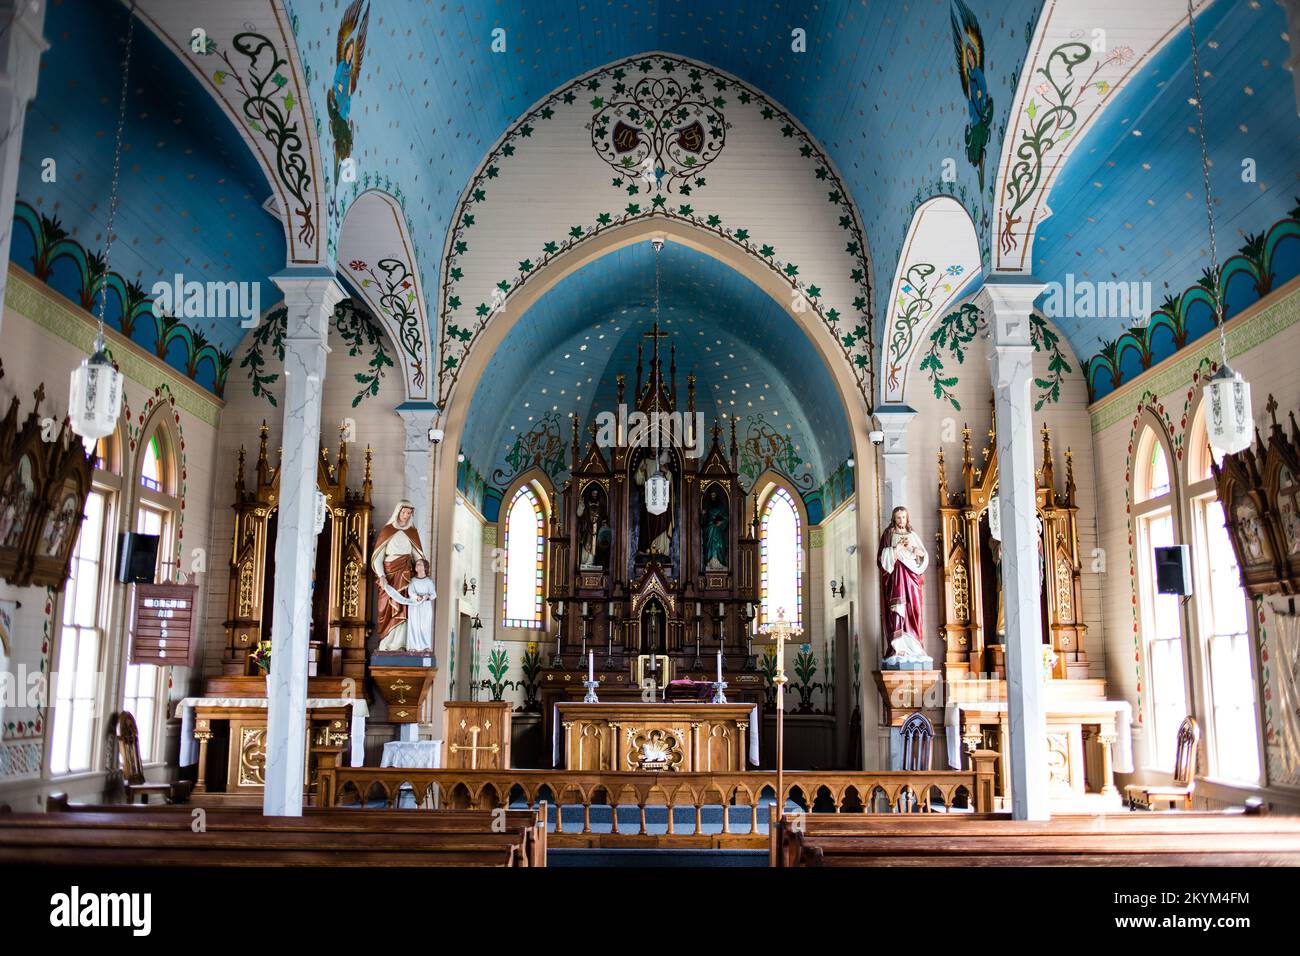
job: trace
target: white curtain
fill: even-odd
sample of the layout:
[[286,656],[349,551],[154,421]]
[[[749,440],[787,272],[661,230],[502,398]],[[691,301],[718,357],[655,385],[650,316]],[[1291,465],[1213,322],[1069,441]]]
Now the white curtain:
[[1276,732],[1282,764],[1288,771],[1300,768],[1300,615],[1292,613],[1275,613],[1277,635],[1276,650],[1277,675],[1279,691],[1279,708],[1276,718]]

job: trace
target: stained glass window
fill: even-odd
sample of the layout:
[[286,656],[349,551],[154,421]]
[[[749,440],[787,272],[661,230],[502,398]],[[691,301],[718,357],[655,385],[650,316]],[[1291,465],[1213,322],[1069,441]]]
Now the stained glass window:
[[507,510],[503,546],[505,561],[503,576],[503,627],[540,629],[543,624],[544,521],[540,501],[531,486],[523,485],[514,494]]
[[762,511],[760,534],[760,628],[777,620],[777,610],[784,610],[784,618],[796,628],[802,629],[802,534],[799,513],[791,494],[784,488],[777,487],[769,497]]
[[161,451],[159,447],[158,438],[156,434],[150,438],[144,450],[140,480],[142,486],[153,491],[162,491],[162,472]]

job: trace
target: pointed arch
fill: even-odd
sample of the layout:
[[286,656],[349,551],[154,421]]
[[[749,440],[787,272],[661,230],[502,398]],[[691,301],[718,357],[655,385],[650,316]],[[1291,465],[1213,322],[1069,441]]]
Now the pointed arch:
[[239,133],[266,176],[277,215],[284,228],[288,266],[295,267],[321,264],[331,261],[322,198],[322,166],[307,82],[285,5],[277,0],[231,0],[218,17],[199,16],[201,4],[171,0],[139,0],[136,11],[141,21],[200,79]]
[[500,554],[498,618],[501,627],[534,630],[544,629],[547,621],[545,602],[547,575],[547,558],[546,537],[556,500],[554,487],[542,469],[531,468],[514,480],[503,495],[499,523]]
[[753,518],[757,526],[759,546],[759,604],[756,622],[760,629],[772,623],[780,609],[796,629],[803,630],[809,607],[809,521],[806,506],[792,482],[779,472],[768,470],[755,482]]
[[882,345],[881,401],[886,404],[903,404],[911,358],[927,326],[948,311],[962,296],[973,292],[981,273],[980,244],[974,221],[962,203],[950,196],[941,194],[932,197],[918,207],[909,226],[888,301],[889,316]]
[[381,189],[373,188],[362,192],[348,207],[339,231],[338,256],[340,270],[366,303],[395,344],[402,361],[407,401],[426,401],[430,394],[430,347],[426,300],[407,218],[398,198]]

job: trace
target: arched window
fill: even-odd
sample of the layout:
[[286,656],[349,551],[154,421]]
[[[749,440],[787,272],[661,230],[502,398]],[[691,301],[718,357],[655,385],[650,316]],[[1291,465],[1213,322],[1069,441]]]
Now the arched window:
[[802,525],[799,510],[790,491],[777,485],[762,504],[760,514],[760,628],[775,622],[780,610],[793,627],[802,629]]
[[[133,528],[138,533],[158,536],[158,563],[155,573],[156,581],[174,581],[179,570],[175,559],[176,519],[180,505],[175,495],[175,476],[179,471],[173,453],[174,444],[161,420],[141,444],[137,467],[136,496]],[[125,669],[122,708],[132,713],[137,722],[141,757],[146,763],[159,759],[157,748],[160,742],[155,731],[163,717],[160,712],[163,701],[165,669],[159,665],[131,663]]]
[[1172,771],[1178,726],[1189,712],[1186,685],[1186,666],[1183,647],[1182,619],[1177,596],[1157,592],[1154,549],[1177,544],[1174,501],[1166,445],[1154,428],[1146,426],[1137,444],[1132,513],[1136,536],[1137,576],[1140,626],[1145,652],[1148,722],[1150,727],[1148,758],[1156,769]]
[[538,494],[530,484],[522,484],[514,494],[506,510],[503,546],[505,561],[503,576],[502,625],[507,627],[540,629],[543,625],[543,592],[545,545],[543,510]]
[[96,766],[95,747],[101,737],[97,715],[102,712],[101,696],[105,691],[98,674],[104,669],[105,638],[109,625],[107,615],[112,602],[107,599],[112,586],[110,568],[116,538],[117,504],[122,488],[120,475],[121,445],[120,430],[98,441],[92,483],[69,568],[69,577],[61,594],[60,624],[55,662],[54,701],[51,724],[49,764],[52,775],[85,772]]
[[140,484],[149,491],[159,492],[163,491],[164,463],[158,435],[156,432],[142,448],[140,479]]
[[1220,779],[1258,783],[1261,771],[1258,734],[1258,714],[1247,597],[1241,586],[1240,574],[1210,467],[1211,453],[1207,444],[1204,409],[1202,405],[1189,434],[1187,495],[1191,522],[1192,563],[1195,573],[1193,629],[1204,675],[1204,704],[1209,772]]

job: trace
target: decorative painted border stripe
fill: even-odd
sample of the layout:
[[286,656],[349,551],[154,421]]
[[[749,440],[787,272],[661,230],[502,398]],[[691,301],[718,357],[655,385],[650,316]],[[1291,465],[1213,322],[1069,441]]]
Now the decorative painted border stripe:
[[[1184,387],[1204,359],[1216,359],[1219,353],[1216,329],[1201,336],[1198,344],[1187,347],[1092,404],[1089,409],[1093,434],[1098,433],[1127,418],[1133,406],[1133,393],[1151,392],[1157,395],[1167,395]],[[1261,344],[1285,329],[1300,323],[1300,277],[1296,277],[1267,298],[1255,303],[1240,314],[1228,320],[1225,330],[1229,357],[1237,356]]]
[[[5,305],[42,328],[88,354],[93,346],[97,324],[92,317],[15,264],[10,263]],[[225,402],[195,384],[111,328],[106,328],[105,333],[113,357],[123,374],[137,384],[151,390],[165,385],[175,398],[177,407],[216,429]]]
[[0,746],[0,779],[10,780],[40,777],[42,762],[43,738],[34,740],[20,741],[7,741]]
[[[665,218],[687,223],[736,244],[789,283],[838,342],[868,409],[875,406],[876,383],[873,267],[861,217],[835,166],[811,133],[773,101],[738,78],[701,62],[661,51],[649,51],[598,67],[554,90],[513,123],[492,148],[462,194],[441,258],[438,351],[438,405],[446,407],[459,376],[459,369],[489,323],[503,310],[509,297],[537,271],[582,242],[632,222]],[[538,123],[552,119],[559,108],[577,105],[579,97],[599,90],[603,79],[621,80],[635,71],[646,75],[657,70],[661,75],[679,70],[700,84],[709,79],[717,92],[731,92],[740,104],[760,106],[762,119],[780,123],[781,134],[798,144],[800,155],[812,165],[812,174],[826,189],[826,201],[839,209],[838,221],[847,238],[846,253],[855,264],[848,277],[858,292],[852,300],[853,319],[822,301],[819,286],[799,276],[799,266],[778,256],[775,247],[752,237],[749,229],[723,224],[720,216],[695,209],[694,196],[672,208],[663,194],[628,203],[618,213],[614,202],[591,223],[571,225],[567,233],[546,242],[538,252],[519,263],[516,273],[497,281],[491,301],[472,307],[456,290],[466,274],[460,260],[470,249],[468,239],[478,217],[474,206],[487,200],[490,185],[516,151],[518,142],[531,137]]]

